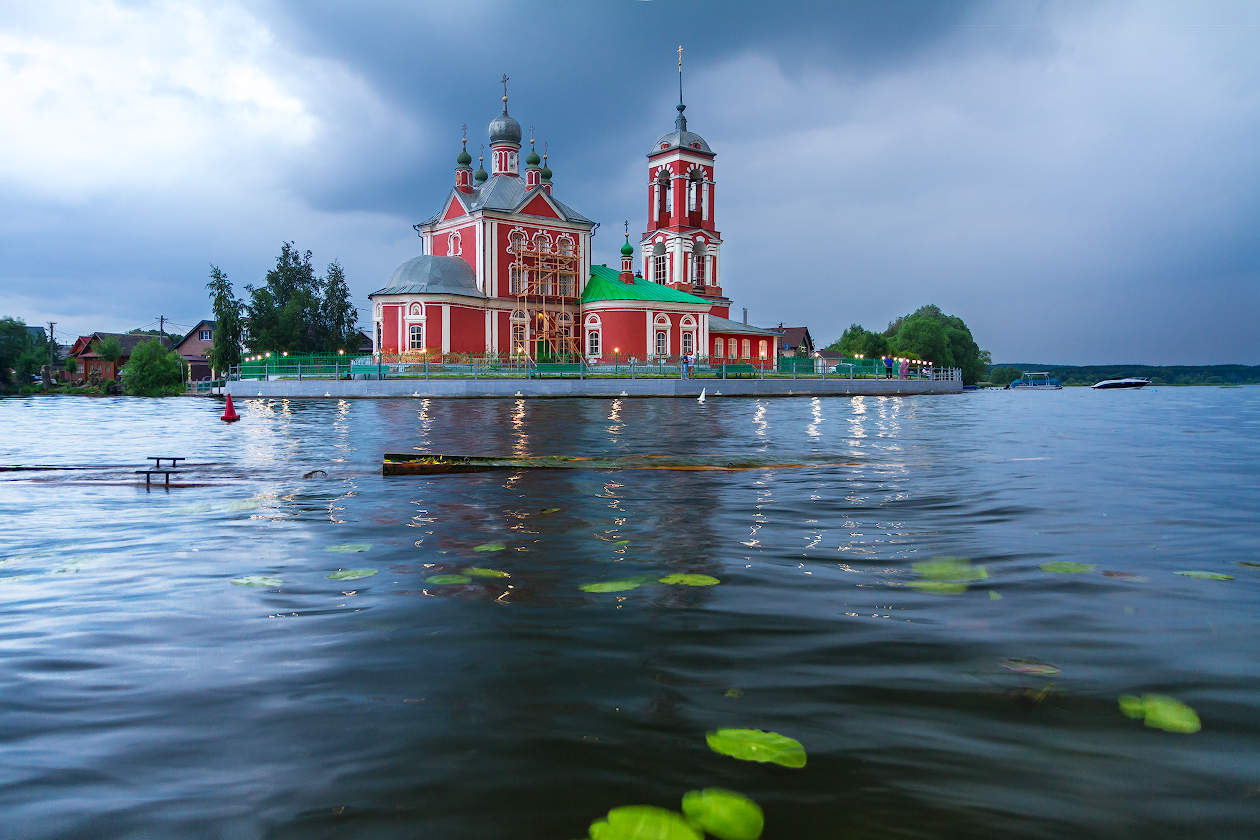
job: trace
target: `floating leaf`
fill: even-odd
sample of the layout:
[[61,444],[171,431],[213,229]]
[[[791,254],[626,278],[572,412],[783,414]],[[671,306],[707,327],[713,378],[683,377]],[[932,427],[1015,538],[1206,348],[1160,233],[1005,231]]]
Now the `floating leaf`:
[[719,584],[721,580],[712,576],[701,574],[672,574],[659,579],[660,583],[672,585],[697,586],[710,586]]
[[636,805],[615,808],[609,811],[605,818],[592,823],[589,830],[590,840],[703,840],[702,835],[686,821],[681,814],[654,806]]
[[281,586],[283,582],[281,578],[265,576],[242,576],[244,577],[233,578],[230,582],[234,585],[261,588],[272,588]]
[[947,581],[972,581],[988,579],[987,570],[982,566],[973,565],[968,559],[956,557],[940,557],[932,560],[915,563],[912,568],[917,573],[928,580]]
[[1191,570],[1189,571],[1177,571],[1175,574],[1191,578],[1224,581],[1234,580],[1233,576],[1205,571]]
[[540,511],[541,514],[553,514],[558,512],[562,509],[558,507],[550,507],[552,508],[547,508]]
[[1238,561],[1238,565],[1252,567],[1260,567],[1260,562],[1246,561]]
[[362,568],[358,569],[338,570],[327,575],[327,578],[333,580],[354,580],[375,575],[379,572],[375,569]]
[[368,544],[340,544],[336,545],[328,546],[326,550],[331,552],[344,553],[359,553],[369,551],[372,545]]
[[724,696],[730,698],[738,698],[742,697],[744,693],[741,689],[737,688],[731,688],[724,691]]
[[427,577],[424,582],[431,584],[438,585],[444,585],[465,584],[470,583],[472,579],[469,576],[461,574],[441,574]]
[[682,810],[688,820],[721,840],[758,840],[764,828],[764,815],[759,805],[749,798],[736,792],[720,788],[708,788],[686,793],[682,800]]
[[463,574],[474,577],[489,578],[506,578],[511,577],[509,573],[505,571],[494,569],[478,567],[467,567],[462,570]]
[[629,591],[637,588],[641,585],[642,581],[638,579],[622,579],[588,584],[581,586],[580,589],[585,592],[592,593],[608,593],[625,591]]
[[1000,663],[1002,668],[1023,674],[1048,675],[1060,674],[1060,670],[1058,667],[1032,659],[1008,658]]
[[927,580],[925,581],[912,581],[908,583],[908,586],[917,590],[938,594],[956,594],[968,591],[968,584],[959,582],[948,582]]
[[1197,732],[1201,729],[1201,722],[1197,714],[1192,708],[1169,696],[1156,694],[1145,694],[1140,696],[1130,695],[1122,695],[1119,699],[1120,712],[1132,719],[1144,718],[1146,726],[1170,732],[1189,734]]
[[719,729],[706,734],[706,742],[713,752],[748,761],[769,762],[792,768],[803,768],[806,763],[806,753],[800,742],[775,732],[746,729]]
[[502,543],[493,542],[479,545],[474,547],[473,551],[478,552],[488,552],[501,551],[506,549],[506,545]]
[[993,590],[989,590],[988,596],[990,600],[1000,600],[1004,597],[1001,594]]
[[1087,564],[1071,561],[1053,561],[1041,565],[1040,567],[1044,572],[1063,574],[1077,574],[1086,573],[1094,571],[1097,567],[1092,564]]
[[620,539],[612,541],[612,545],[617,545],[622,546],[629,545],[631,541],[628,539]]

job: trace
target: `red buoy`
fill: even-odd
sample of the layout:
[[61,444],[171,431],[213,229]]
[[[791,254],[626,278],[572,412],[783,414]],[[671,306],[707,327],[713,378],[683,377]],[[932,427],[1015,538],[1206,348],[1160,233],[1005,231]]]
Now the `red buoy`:
[[226,397],[226,403],[225,410],[221,418],[222,421],[229,423],[238,421],[240,418],[234,408],[232,398],[229,393]]

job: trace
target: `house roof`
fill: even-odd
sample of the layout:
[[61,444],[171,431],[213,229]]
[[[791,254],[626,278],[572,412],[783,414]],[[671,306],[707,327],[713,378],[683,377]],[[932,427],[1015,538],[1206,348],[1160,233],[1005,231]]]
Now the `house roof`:
[[808,344],[812,345],[812,338],[809,334],[808,328],[803,326],[797,327],[785,327],[781,325],[777,328],[772,330],[781,336],[783,346],[788,347],[798,347]]
[[[540,187],[527,190],[524,177],[498,174],[491,177],[486,182],[471,187],[471,192],[452,190],[469,213],[485,209],[509,212],[516,212],[538,194],[544,195],[559,211],[565,221],[587,224],[595,223]],[[433,224],[440,220],[449,202],[444,202],[442,208],[421,223],[422,225]]]
[[[84,352],[79,353],[80,356],[94,357],[98,355],[91,348],[97,341],[112,337],[117,339],[122,349],[122,358],[129,357],[139,344],[152,339],[161,339],[161,337],[149,334],[96,332],[91,334],[90,339]],[[168,335],[163,343],[170,350],[173,346],[172,339]]]
[[29,335],[29,339],[33,341],[46,342],[47,340],[47,335],[43,326],[38,326],[26,325],[26,329]]
[[709,329],[711,333],[771,336],[778,335],[775,331],[762,328],[710,314],[709,319]]
[[604,301],[629,300],[703,304],[708,305],[710,302],[701,297],[646,280],[641,277],[635,276],[633,285],[623,283],[619,278],[619,271],[602,265],[591,266],[591,274],[582,297],[582,302],[586,304]]
[[177,347],[181,346],[186,342],[205,326],[213,330],[215,326],[215,320],[204,319],[199,322],[174,345]]

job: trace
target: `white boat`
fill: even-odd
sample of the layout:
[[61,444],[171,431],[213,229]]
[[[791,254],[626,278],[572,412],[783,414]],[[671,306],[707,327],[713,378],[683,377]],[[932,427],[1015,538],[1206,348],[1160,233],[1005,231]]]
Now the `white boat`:
[[1005,388],[1016,390],[1033,390],[1038,391],[1061,390],[1062,386],[1059,380],[1050,377],[1048,372],[1030,372],[1024,371],[1020,378],[1013,381]]
[[1150,380],[1145,378],[1135,377],[1104,380],[1090,386],[1094,389],[1110,389],[1133,388],[1141,388],[1150,384]]

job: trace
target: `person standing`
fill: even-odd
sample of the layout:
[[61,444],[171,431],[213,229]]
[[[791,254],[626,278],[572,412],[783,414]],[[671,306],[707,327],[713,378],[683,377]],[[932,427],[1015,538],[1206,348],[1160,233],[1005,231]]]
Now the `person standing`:
[[885,378],[890,379],[892,378],[892,357],[887,355],[882,359],[886,370]]
[[899,379],[903,380],[907,378],[908,368],[909,365],[908,360],[903,358],[900,363],[899,372]]

